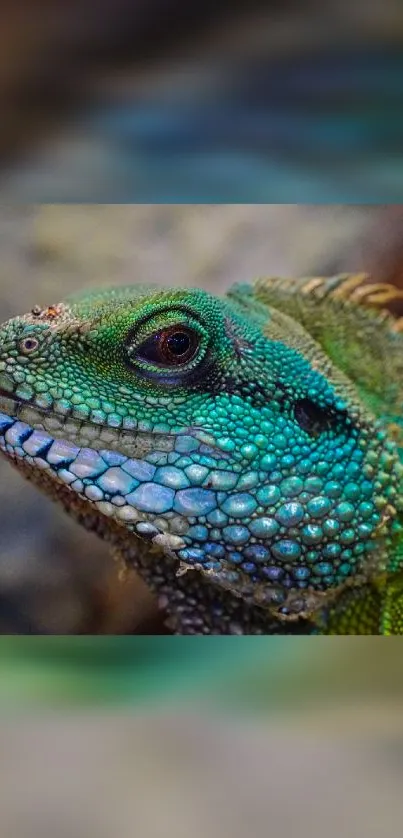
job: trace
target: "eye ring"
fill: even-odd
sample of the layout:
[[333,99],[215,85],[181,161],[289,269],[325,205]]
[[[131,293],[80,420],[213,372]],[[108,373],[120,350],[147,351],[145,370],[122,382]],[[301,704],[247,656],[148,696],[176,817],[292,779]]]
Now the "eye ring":
[[39,341],[36,337],[30,336],[21,339],[19,346],[21,352],[26,355],[31,354],[37,350],[39,346]]
[[194,329],[182,324],[174,324],[159,330],[150,336],[136,347],[136,358],[142,362],[150,363],[165,368],[183,366],[192,361],[196,355],[200,345],[200,336]]
[[194,332],[184,327],[174,327],[161,331],[160,344],[160,350],[161,354],[168,361],[173,364],[182,364],[188,362],[194,356],[198,343]]

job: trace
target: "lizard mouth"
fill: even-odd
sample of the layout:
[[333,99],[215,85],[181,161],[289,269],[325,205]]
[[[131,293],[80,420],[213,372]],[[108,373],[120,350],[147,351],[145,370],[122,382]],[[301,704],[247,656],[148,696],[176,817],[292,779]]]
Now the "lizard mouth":
[[[209,541],[205,543],[205,534],[201,543],[189,527],[206,530],[206,518],[217,506],[216,484],[167,485],[165,481],[173,475],[168,456],[172,450],[180,457],[184,452],[179,437],[186,434],[157,434],[140,431],[124,431],[56,414],[51,408],[41,409],[28,400],[17,397],[3,388],[0,392],[0,448],[7,455],[30,468],[35,467],[39,485],[44,482],[43,470],[54,479],[83,499],[101,514],[130,529],[175,560],[180,560],[179,572],[193,569],[208,575],[213,583],[223,587],[252,604],[268,608],[275,615],[291,619],[309,615],[335,594],[336,588],[327,590],[319,587],[296,588],[289,568],[270,558],[280,540],[262,536],[257,544],[269,554],[265,562],[273,562],[267,569],[286,571],[287,586],[274,576],[269,579],[258,565],[250,576],[248,571],[234,563],[234,549],[224,543],[209,520]],[[197,428],[188,429],[188,440],[193,430],[192,440],[199,443],[198,454],[206,446],[197,439]],[[237,535],[246,527],[232,523],[229,528]],[[214,479],[223,477],[218,467]],[[215,552],[207,551],[207,545],[212,545]],[[216,559],[218,549],[225,555]],[[255,546],[249,540],[245,549]]]
[[0,387],[0,413],[17,422],[23,423],[35,430],[48,432],[55,439],[69,441],[79,447],[87,447],[95,449],[106,448],[117,451],[131,457],[142,458],[157,447],[159,451],[169,452],[173,450],[177,434],[173,435],[142,431],[135,428],[115,428],[106,424],[78,418],[71,412],[65,414],[59,413],[50,407],[46,408],[37,406],[32,400],[24,399]]
[[[72,411],[63,414],[50,407],[40,407],[31,400],[23,398],[0,387],[0,414],[13,420],[26,425],[33,430],[44,431],[51,435],[53,439],[70,442],[80,448],[108,449],[133,458],[142,459],[148,454],[156,450],[164,454],[174,451],[178,437],[187,438],[191,437],[199,443],[202,452],[217,456],[217,450],[211,437],[199,427],[190,427],[174,433],[160,433],[152,430],[146,431],[137,428],[135,422],[131,428],[116,428],[106,424],[80,418]],[[219,455],[221,459],[227,459],[229,455],[220,450]]]

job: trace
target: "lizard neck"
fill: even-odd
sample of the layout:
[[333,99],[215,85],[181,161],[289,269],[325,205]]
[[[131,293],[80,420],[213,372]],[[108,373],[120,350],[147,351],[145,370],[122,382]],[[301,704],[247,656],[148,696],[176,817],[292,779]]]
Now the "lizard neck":
[[310,634],[312,626],[309,622],[300,620],[290,623],[279,623],[263,609],[249,604],[227,591],[222,589],[194,569],[178,575],[178,562],[166,555],[161,550],[141,539],[114,520],[107,518],[92,508],[73,491],[61,483],[57,485],[52,477],[19,460],[13,460],[13,464],[25,477],[64,509],[76,522],[108,543],[116,560],[122,565],[139,573],[155,596],[159,607],[166,615],[165,621],[167,628],[176,634],[233,634],[237,635],[298,634]]

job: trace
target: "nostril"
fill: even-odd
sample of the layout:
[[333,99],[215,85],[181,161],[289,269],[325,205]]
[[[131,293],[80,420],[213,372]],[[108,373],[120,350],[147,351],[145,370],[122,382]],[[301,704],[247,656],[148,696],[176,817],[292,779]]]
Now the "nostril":
[[33,337],[25,337],[20,341],[19,346],[20,351],[24,354],[30,354],[36,351],[39,346],[39,342],[37,338]]

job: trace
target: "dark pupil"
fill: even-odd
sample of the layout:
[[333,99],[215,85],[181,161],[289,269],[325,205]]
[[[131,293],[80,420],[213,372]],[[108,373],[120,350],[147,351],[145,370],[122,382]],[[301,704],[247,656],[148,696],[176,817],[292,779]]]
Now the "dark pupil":
[[170,353],[171,354],[177,357],[181,357],[183,355],[187,353],[190,347],[190,336],[184,332],[176,332],[169,336],[166,342],[167,347]]

